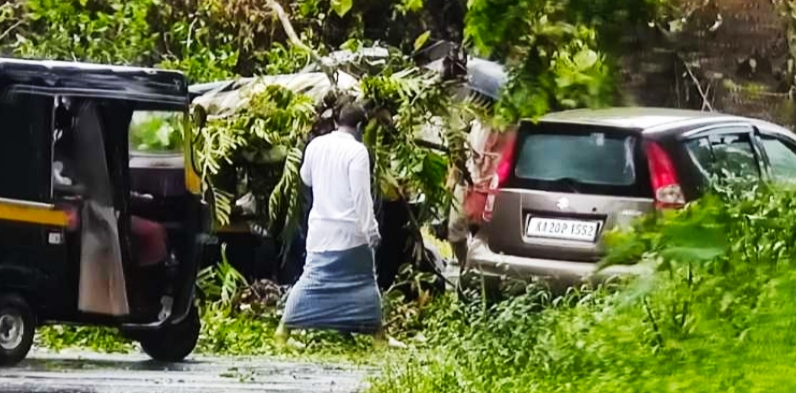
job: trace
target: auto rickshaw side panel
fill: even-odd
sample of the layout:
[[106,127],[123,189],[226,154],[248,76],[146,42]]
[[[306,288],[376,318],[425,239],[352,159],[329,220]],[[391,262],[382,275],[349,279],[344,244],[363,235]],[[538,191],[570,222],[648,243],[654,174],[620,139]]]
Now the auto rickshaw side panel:
[[18,91],[11,86],[0,86],[0,128],[3,140],[0,144],[0,292],[21,294],[37,308],[55,310],[67,308],[77,300],[64,294],[76,293],[76,287],[69,287],[77,279],[72,268],[67,265],[66,230],[69,220],[67,213],[50,204],[51,198],[51,140],[53,97]]

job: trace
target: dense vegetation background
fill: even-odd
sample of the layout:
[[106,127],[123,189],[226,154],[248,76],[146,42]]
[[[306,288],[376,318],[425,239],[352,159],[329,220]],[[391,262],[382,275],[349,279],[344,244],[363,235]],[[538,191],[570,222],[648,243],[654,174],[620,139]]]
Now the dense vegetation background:
[[[793,124],[793,112],[788,95],[793,82],[796,15],[791,1],[701,0],[546,1],[382,0],[302,0],[281,2],[303,40],[323,53],[357,41],[381,42],[411,54],[417,43],[430,43],[435,40],[468,41],[471,50],[503,61],[527,56],[523,49],[546,41],[537,39],[549,34],[557,48],[576,43],[572,34],[590,47],[598,39],[600,52],[611,52],[608,62],[615,66],[611,82],[623,90],[623,101],[649,105],[703,108],[706,100],[715,109],[774,119],[784,124]],[[309,63],[309,55],[287,44],[286,36],[266,1],[167,0],[9,0],[0,5],[0,51],[7,55],[69,59],[168,67],[187,71],[195,82],[210,81],[237,75],[270,74],[296,71]],[[550,30],[551,25],[563,21],[579,28],[569,36]],[[554,53],[547,46],[534,54]],[[599,33],[592,39],[584,28]],[[657,21],[657,26],[650,28],[647,21]],[[527,70],[536,66],[522,61]]]
[[[603,51],[618,49],[617,39],[635,26],[643,26],[658,14],[665,0],[589,1],[553,1],[535,0],[513,1],[481,0],[476,1],[412,0],[399,1],[301,0],[282,3],[303,41],[323,54],[342,47],[356,47],[358,42],[378,42],[409,54],[438,39],[466,45],[471,51],[510,64],[515,76],[513,85],[526,88],[513,94],[539,96],[538,101],[525,106],[507,99],[505,107],[510,114],[537,115],[547,109],[603,102],[611,97],[610,69],[616,61],[603,56]],[[13,0],[0,5],[0,48],[7,54],[26,57],[68,59],[174,68],[186,71],[194,82],[214,81],[238,75],[271,74],[297,71],[310,63],[308,53],[288,44],[286,34],[266,1],[166,0]],[[527,80],[529,73],[539,77],[533,82]]]

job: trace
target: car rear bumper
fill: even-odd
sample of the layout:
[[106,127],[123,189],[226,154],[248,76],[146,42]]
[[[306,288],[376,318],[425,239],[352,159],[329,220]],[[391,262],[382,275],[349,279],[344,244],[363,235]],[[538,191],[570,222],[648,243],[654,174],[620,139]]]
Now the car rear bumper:
[[584,282],[598,283],[617,277],[642,274],[648,270],[640,265],[617,265],[598,270],[598,263],[530,258],[494,253],[482,239],[476,238],[471,241],[468,251],[468,266],[484,276],[502,276],[519,279],[539,278],[559,284],[574,285]]

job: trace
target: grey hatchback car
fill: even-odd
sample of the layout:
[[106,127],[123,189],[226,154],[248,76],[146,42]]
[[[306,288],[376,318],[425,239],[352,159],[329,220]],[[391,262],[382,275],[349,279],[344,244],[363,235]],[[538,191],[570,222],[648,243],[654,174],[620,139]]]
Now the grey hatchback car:
[[713,175],[731,174],[788,181],[796,178],[796,137],[787,129],[761,120],[713,113],[683,110],[648,108],[614,108],[598,110],[575,110],[551,114],[534,123],[528,122],[521,124],[514,144],[504,156],[503,170],[498,173],[499,188],[488,203],[485,223],[475,233],[469,245],[468,264],[475,272],[488,277],[546,278],[568,285],[574,285],[585,279],[599,279],[635,272],[636,266],[615,266],[597,272],[597,263],[605,254],[604,234],[611,229],[628,225],[636,218],[657,209],[677,208],[699,197]]

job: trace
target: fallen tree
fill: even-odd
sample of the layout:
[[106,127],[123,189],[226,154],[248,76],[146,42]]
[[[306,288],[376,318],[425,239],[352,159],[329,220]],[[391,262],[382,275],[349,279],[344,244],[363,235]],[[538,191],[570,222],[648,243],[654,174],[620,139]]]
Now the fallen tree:
[[[400,265],[406,262],[418,267],[431,259],[424,245],[420,231],[422,227],[446,216],[450,199],[445,180],[450,165],[463,159],[467,121],[477,113],[473,102],[455,94],[462,84],[435,71],[414,66],[409,59],[386,50],[389,54],[380,65],[365,65],[362,57],[352,56],[348,58],[373,74],[353,75],[336,69],[334,79],[323,73],[312,72],[241,79],[197,87],[205,93],[194,99],[194,111],[202,119],[193,136],[197,168],[202,174],[206,190],[214,202],[217,226],[224,227],[242,219],[254,224],[279,245],[282,266],[302,263],[301,251],[291,250],[296,238],[301,238],[301,226],[307,206],[298,174],[304,146],[313,137],[330,131],[333,127],[332,118],[341,104],[353,100],[361,102],[369,113],[369,121],[364,132],[364,142],[372,153],[374,194],[380,213],[382,232],[386,232],[382,264],[382,287],[391,285]],[[442,269],[441,260],[425,267],[430,271]],[[294,274],[284,280],[291,281],[296,278]]]

